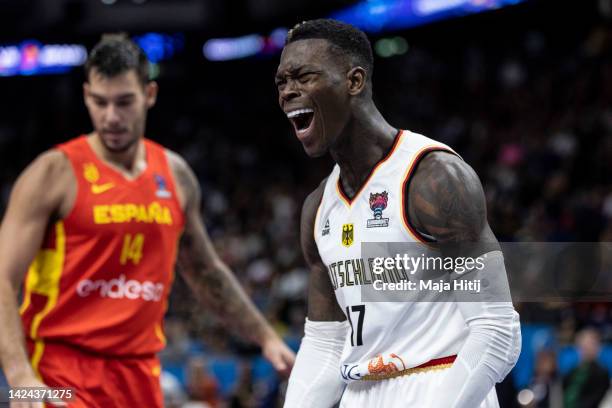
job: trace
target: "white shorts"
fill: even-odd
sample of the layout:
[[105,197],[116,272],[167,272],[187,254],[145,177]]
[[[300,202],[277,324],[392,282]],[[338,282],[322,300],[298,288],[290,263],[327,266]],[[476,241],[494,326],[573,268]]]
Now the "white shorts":
[[[439,386],[446,370],[434,370],[377,381],[354,381],[348,384],[340,402],[340,408],[426,408],[431,406],[439,393],[444,392]],[[496,392],[494,387],[480,406],[480,408],[499,408]]]

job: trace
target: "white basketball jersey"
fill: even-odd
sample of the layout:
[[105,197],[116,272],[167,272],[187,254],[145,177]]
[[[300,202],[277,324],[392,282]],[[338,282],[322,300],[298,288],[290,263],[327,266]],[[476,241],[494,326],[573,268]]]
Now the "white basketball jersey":
[[467,337],[468,329],[456,305],[450,302],[397,302],[386,301],[364,302],[361,295],[363,285],[371,285],[377,278],[372,272],[367,260],[362,259],[361,244],[365,242],[391,243],[396,242],[423,242],[423,238],[412,227],[404,210],[406,198],[404,192],[419,160],[427,153],[436,150],[453,151],[447,146],[422,135],[406,131],[400,131],[390,152],[375,167],[367,180],[351,201],[346,197],[340,184],[340,167],[336,165],[327,180],[323,196],[315,220],[314,235],[320,256],[327,269],[339,305],[344,312],[351,326],[346,339],[341,359],[341,375],[345,381],[386,378],[397,372],[420,366],[433,360],[456,355]]

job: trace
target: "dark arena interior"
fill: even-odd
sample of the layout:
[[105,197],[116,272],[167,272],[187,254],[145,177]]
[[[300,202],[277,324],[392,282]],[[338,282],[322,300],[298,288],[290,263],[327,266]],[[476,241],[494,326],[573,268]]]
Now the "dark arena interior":
[[[593,334],[597,365],[612,376],[612,252],[606,244],[612,241],[612,0],[425,1],[421,0],[264,0],[22,0],[0,0],[0,215],[5,213],[15,179],[34,158],[57,144],[93,130],[83,99],[84,58],[105,32],[127,32],[151,60],[150,75],[159,85],[158,101],[148,114],[145,136],[180,154],[193,169],[202,189],[201,213],[214,247],[260,311],[295,352],[304,333],[309,275],[300,246],[300,212],[305,198],[330,172],[334,164],[330,155],[309,159],[279,105],[274,79],[287,31],[300,21],[331,16],[355,25],[366,32],[374,50],[373,99],[391,125],[430,137],[450,146],[477,172],[484,189],[489,225],[502,245],[520,243],[590,244],[599,249],[597,260],[554,270],[551,280],[529,280],[530,258],[508,272],[521,324],[522,350],[516,366],[496,388],[500,407],[612,407],[612,394],[595,390],[595,381],[575,379],[584,357],[581,333]],[[164,324],[166,347],[159,354],[162,366],[161,379],[165,407],[283,407],[287,383],[261,355],[261,350],[199,303],[180,274],[175,275]],[[563,287],[556,295],[520,295],[522,286],[555,285]],[[589,402],[575,397],[590,385],[596,398]],[[0,370],[0,389],[9,387]]]

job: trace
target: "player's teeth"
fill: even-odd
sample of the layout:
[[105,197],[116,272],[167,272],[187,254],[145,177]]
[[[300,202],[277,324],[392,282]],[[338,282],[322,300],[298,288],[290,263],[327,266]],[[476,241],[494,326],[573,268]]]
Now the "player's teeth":
[[293,118],[301,114],[312,113],[314,112],[314,110],[309,108],[304,108],[306,109],[300,109],[292,111],[287,113],[287,117],[289,118]]

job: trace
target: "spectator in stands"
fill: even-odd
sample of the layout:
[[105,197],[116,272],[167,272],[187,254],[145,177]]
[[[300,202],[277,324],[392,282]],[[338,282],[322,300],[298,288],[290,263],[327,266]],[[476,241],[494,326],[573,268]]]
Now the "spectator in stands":
[[601,365],[597,361],[601,346],[599,332],[594,329],[587,328],[577,333],[576,338],[576,344],[579,350],[580,358],[579,365],[570,372],[563,381],[564,397],[564,408],[598,408],[600,403],[606,394],[610,385],[610,381],[608,371]]
[[212,408],[216,408],[220,406],[221,400],[219,393],[219,385],[217,381],[207,370],[206,360],[201,356],[192,356],[188,361],[188,367],[187,386],[189,397],[192,402],[198,401],[207,403]]
[[558,373],[556,359],[556,353],[552,350],[544,349],[537,354],[533,379],[530,385],[531,390],[533,391],[536,408],[562,407],[562,385]]

